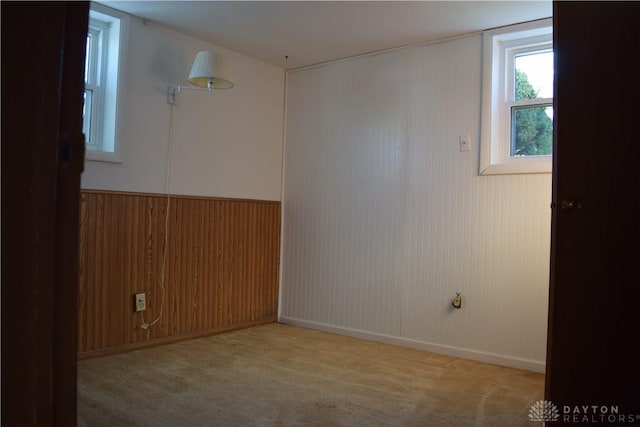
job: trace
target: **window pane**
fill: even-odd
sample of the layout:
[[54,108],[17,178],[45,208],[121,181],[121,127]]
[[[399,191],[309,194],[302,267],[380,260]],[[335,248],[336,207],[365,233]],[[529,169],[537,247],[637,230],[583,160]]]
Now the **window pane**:
[[528,99],[545,98],[553,98],[553,51],[546,51],[520,55],[515,57],[515,101]]
[[93,91],[85,88],[84,93],[83,118],[83,131],[85,138],[85,142],[88,144],[92,144],[91,137],[91,112],[92,108]]
[[87,36],[86,44],[85,65],[85,83],[89,82],[89,66],[91,58],[91,36],[89,33]]
[[529,156],[552,155],[552,125],[553,109],[551,105],[547,105],[516,107],[512,107],[512,122],[511,157],[522,156]]

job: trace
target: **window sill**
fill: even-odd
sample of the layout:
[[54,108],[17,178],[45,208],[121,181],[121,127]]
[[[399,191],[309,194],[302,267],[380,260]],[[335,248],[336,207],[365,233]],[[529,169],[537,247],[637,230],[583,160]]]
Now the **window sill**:
[[552,164],[550,155],[544,157],[511,159],[504,163],[484,165],[480,171],[480,175],[501,175],[524,174],[531,174],[546,173],[548,174],[552,172]]
[[112,163],[116,163],[121,164],[123,163],[120,157],[115,153],[106,152],[91,150],[87,149],[85,159],[87,161],[92,161]]

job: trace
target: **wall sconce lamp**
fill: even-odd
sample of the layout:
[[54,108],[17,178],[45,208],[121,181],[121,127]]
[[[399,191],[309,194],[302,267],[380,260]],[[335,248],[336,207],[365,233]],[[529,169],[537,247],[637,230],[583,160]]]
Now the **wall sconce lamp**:
[[187,81],[194,86],[183,86],[179,85],[175,87],[169,86],[167,93],[167,102],[173,105],[177,105],[177,99],[178,95],[183,89],[194,90],[203,90],[210,91],[214,89],[225,89],[232,88],[233,84],[230,79],[230,71],[224,57],[217,53],[210,51],[200,51],[197,54]]
[[232,88],[233,84],[230,78],[230,71],[224,57],[214,52],[208,51],[202,51],[197,54],[187,81],[194,86],[169,86],[167,90],[167,102],[170,106],[167,154],[165,165],[165,184],[166,202],[164,226],[164,239],[162,265],[160,281],[161,287],[161,300],[159,312],[154,320],[147,322],[144,316],[144,311],[140,311],[141,319],[141,328],[146,330],[159,322],[163,315],[163,309],[165,301],[165,274],[167,257],[169,217],[171,198],[170,188],[171,176],[171,163],[173,148],[173,105],[177,105],[178,94],[184,89],[192,90],[211,91],[215,89],[225,89]]

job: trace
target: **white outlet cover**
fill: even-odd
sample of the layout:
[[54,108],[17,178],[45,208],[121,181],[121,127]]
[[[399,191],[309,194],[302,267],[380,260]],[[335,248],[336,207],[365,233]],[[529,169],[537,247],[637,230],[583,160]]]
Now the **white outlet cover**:
[[146,297],[145,293],[137,293],[139,294],[135,294],[136,312],[145,311],[146,309]]

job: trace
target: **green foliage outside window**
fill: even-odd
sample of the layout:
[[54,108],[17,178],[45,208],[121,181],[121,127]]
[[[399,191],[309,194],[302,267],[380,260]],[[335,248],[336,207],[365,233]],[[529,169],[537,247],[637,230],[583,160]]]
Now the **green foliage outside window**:
[[[513,117],[515,124],[514,134],[512,138],[512,143],[511,156],[529,156],[550,155],[552,152],[552,120],[545,111],[549,106],[525,106],[525,107],[514,107]],[[529,82],[526,74],[516,69],[515,100],[534,99],[538,97],[538,93]]]

